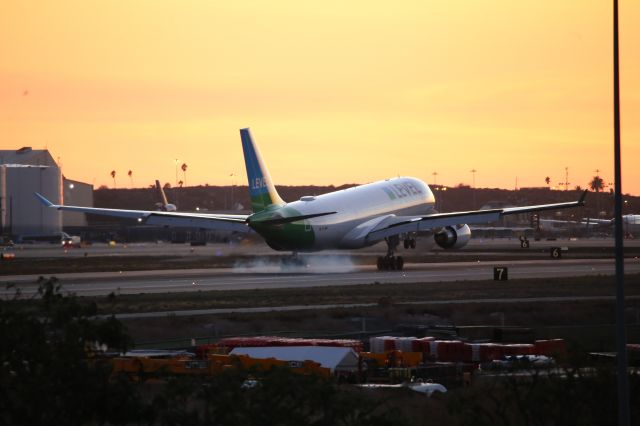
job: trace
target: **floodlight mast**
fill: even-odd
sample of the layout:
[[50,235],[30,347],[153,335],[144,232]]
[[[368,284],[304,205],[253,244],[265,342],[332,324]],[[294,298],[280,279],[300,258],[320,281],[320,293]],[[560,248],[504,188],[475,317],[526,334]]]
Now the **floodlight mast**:
[[628,377],[628,364],[626,342],[625,317],[623,240],[622,205],[621,174],[620,119],[619,69],[618,6],[618,0],[614,0],[614,41],[613,47],[614,71],[614,146],[615,204],[615,253],[616,275],[616,337],[618,388],[618,425],[623,426],[630,426],[629,390]]

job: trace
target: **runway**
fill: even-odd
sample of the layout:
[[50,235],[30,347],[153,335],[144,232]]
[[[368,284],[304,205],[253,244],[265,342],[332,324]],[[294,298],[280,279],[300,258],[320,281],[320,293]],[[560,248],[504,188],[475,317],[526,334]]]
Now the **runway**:
[[[155,243],[120,243],[113,246],[102,243],[95,243],[90,246],[74,249],[66,249],[57,244],[22,244],[5,250],[15,253],[19,258],[68,258],[90,256],[104,256],[108,257],[127,256],[177,256],[181,257],[250,255],[259,256],[277,256],[281,254],[273,251],[263,242],[245,242],[230,244],[210,243],[205,246],[199,246],[193,247],[188,244],[174,244],[159,242]],[[519,254],[523,255],[540,250],[547,250],[551,247],[557,246],[566,247],[570,250],[592,248],[596,249],[609,248],[613,251],[614,242],[612,238],[567,239],[532,241],[530,250],[521,250],[519,240],[515,238],[502,238],[490,239],[472,238],[469,244],[455,253],[472,253],[482,256],[491,251],[499,250],[508,251],[510,255]],[[382,242],[373,246],[347,252],[351,256],[365,256],[370,255],[377,256],[386,253],[386,244]],[[432,238],[420,238],[418,242],[418,246],[415,252],[427,251],[434,253],[443,253],[447,251],[434,246]],[[640,248],[640,239],[636,240],[625,240],[625,248]],[[326,250],[321,253],[332,255],[343,256],[346,252]]]
[[[486,262],[481,261],[471,262],[407,264],[404,271],[381,272],[370,266],[344,264],[320,265],[299,269],[294,272],[281,272],[279,267],[266,265],[247,265],[235,268],[145,271],[79,273],[56,274],[66,291],[82,296],[94,296],[116,294],[164,293],[179,292],[228,290],[243,290],[358,285],[378,283],[420,283],[489,280],[493,279],[493,266],[507,267],[509,279],[606,275],[613,275],[615,271],[613,259],[568,259],[564,260],[541,260]],[[0,297],[11,297],[15,290],[5,286],[11,283],[26,296],[37,293],[37,275],[20,275],[0,277]],[[625,273],[640,273],[640,259],[634,258],[625,260]]]

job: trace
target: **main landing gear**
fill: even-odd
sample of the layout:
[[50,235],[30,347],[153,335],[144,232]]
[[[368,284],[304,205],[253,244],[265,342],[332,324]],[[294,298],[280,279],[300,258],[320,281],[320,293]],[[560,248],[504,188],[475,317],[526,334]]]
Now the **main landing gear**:
[[[399,244],[400,240],[399,235],[396,235],[385,238],[387,245],[387,255],[378,257],[377,262],[377,269],[383,271],[402,270],[404,265],[404,259],[400,256],[394,256],[394,253]],[[405,240],[404,244],[407,248],[407,240]]]
[[387,271],[392,270],[402,270],[404,265],[404,260],[402,256],[392,256],[386,255],[388,256],[382,256],[378,257],[377,262],[377,266],[378,270],[383,270]]
[[415,249],[416,247],[416,239],[414,238],[407,238],[409,239],[404,239],[404,243],[403,241],[404,247],[406,249],[410,249],[408,248]]
[[[394,254],[400,242],[400,236],[396,235],[385,238],[387,245],[387,255],[378,257],[377,262],[377,269],[383,271],[403,270],[404,264],[404,260],[402,256],[395,256]],[[403,240],[404,249],[415,249],[416,243],[415,235],[410,234],[405,238]]]

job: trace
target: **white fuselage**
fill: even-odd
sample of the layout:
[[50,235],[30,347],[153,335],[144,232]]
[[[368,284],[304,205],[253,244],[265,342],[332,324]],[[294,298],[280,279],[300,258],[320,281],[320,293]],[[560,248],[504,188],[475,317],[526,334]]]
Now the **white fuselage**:
[[623,232],[631,233],[637,237],[640,232],[640,215],[631,214],[623,216]]
[[[628,233],[635,234],[640,232],[640,215],[634,214],[622,215],[623,232]],[[594,226],[615,226],[615,219],[604,219],[584,218],[581,223],[581,224],[593,227]]]
[[368,233],[383,222],[396,216],[425,215],[432,213],[435,200],[434,196],[427,184],[418,179],[409,177],[400,177],[354,187],[318,196],[307,196],[298,201],[288,203],[278,209],[284,217],[291,216],[318,214],[332,212],[336,213],[305,220],[279,228],[275,234],[273,228],[267,232],[260,232],[267,241],[286,250],[294,249],[293,245],[287,244],[287,240],[296,245],[295,249],[302,251],[311,251],[327,249],[353,249],[368,246],[379,242],[365,239]]

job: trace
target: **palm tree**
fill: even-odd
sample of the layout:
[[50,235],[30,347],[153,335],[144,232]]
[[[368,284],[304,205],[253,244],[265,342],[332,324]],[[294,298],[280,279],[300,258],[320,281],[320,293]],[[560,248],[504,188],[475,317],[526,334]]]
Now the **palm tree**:
[[591,189],[594,191],[598,192],[604,189],[604,182],[602,178],[598,176],[594,176],[590,183],[589,184]]
[[546,184],[549,186],[550,184],[550,180],[551,180],[549,176],[548,175],[545,179]]
[[184,183],[183,182],[181,179],[178,183],[178,185],[181,189],[182,188]]
[[116,175],[116,171],[114,170],[112,170],[110,174],[114,182],[114,188],[116,188],[116,181],[115,177]]
[[186,163],[183,163],[181,167],[182,171],[183,171],[184,179],[184,184],[186,187],[187,178],[186,180],[186,175],[187,167],[188,167]]
[[133,174],[132,170],[129,170],[128,173],[128,175],[130,179],[131,183],[131,187],[133,187],[133,183],[132,172]]
[[[593,177],[593,178],[589,184],[590,189],[594,191],[598,192],[604,189],[604,182],[602,178],[597,175]],[[599,197],[596,197],[596,209],[598,213],[599,215],[600,213],[600,201]]]

